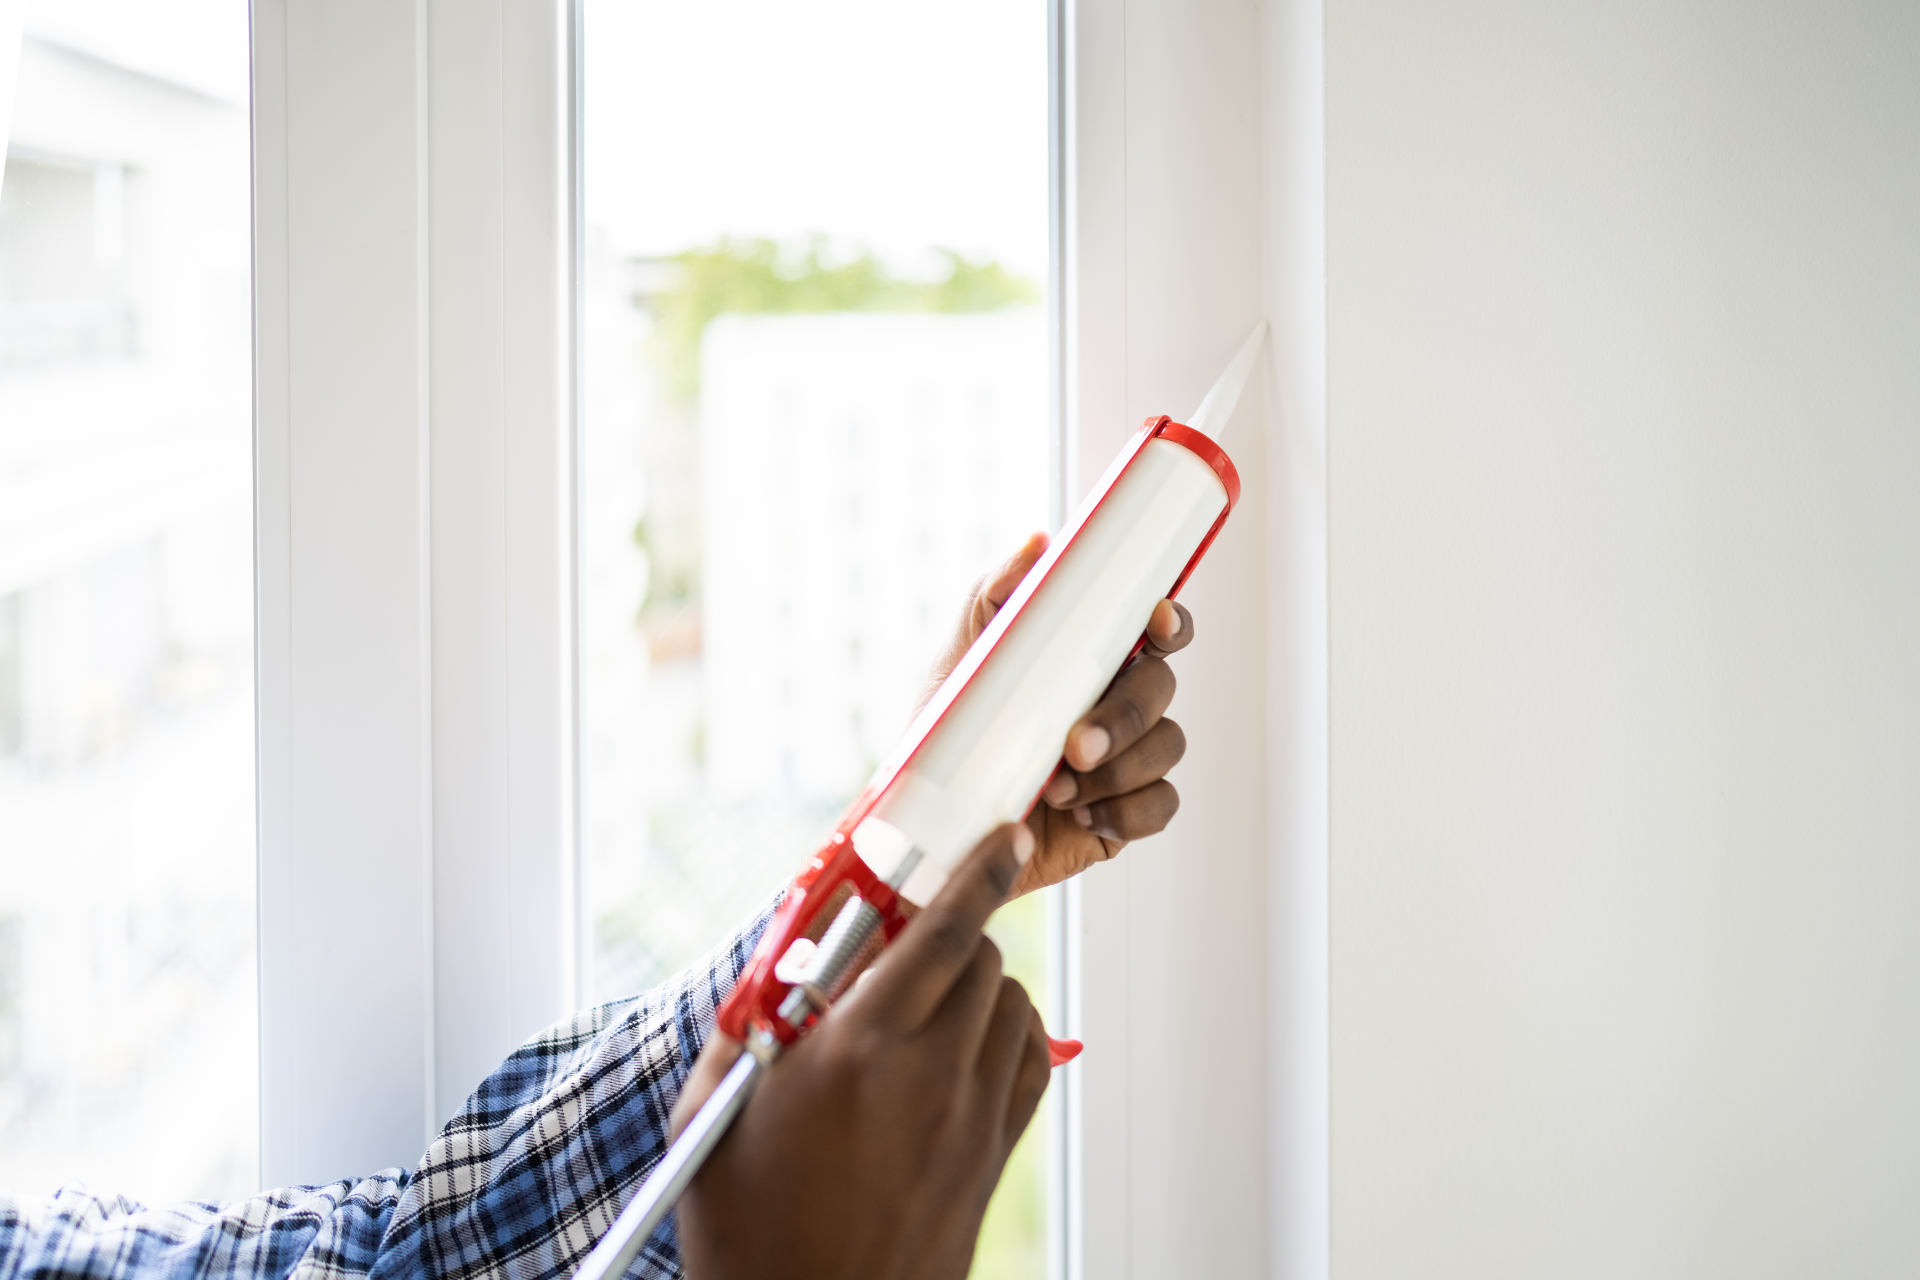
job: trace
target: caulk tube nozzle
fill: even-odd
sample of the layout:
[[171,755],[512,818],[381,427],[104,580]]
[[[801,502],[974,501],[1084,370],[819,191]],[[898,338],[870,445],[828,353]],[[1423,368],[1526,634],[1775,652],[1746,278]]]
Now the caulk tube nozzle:
[[1219,443],[1225,427],[1235,409],[1268,334],[1268,323],[1263,319],[1256,324],[1251,334],[1193,414],[1183,425],[1201,433]]

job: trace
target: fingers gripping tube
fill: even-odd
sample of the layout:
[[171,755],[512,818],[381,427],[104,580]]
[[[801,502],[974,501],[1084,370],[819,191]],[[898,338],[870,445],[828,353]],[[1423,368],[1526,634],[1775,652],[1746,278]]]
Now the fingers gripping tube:
[[[785,932],[790,937],[770,975],[785,990],[771,1022],[757,1021],[743,1036],[722,1025],[748,1046],[676,1140],[578,1270],[575,1280],[617,1280],[623,1273],[689,1185],[784,1047],[818,1019],[855,979],[881,937],[898,931],[888,916],[900,917],[896,890],[919,862],[921,851],[912,848],[886,884],[867,874],[866,879],[887,893],[889,912],[882,911],[857,892],[846,898],[817,944],[803,932],[849,876],[838,877],[803,913],[809,894],[825,876],[795,887],[775,926],[794,908]],[[760,951],[749,974],[765,984]],[[744,977],[736,1001],[749,990]]]

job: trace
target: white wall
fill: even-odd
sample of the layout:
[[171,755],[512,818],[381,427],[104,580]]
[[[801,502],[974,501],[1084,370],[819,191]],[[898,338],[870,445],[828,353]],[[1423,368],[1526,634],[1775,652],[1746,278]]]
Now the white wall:
[[1329,433],[1331,482],[1333,1267],[1340,1276],[1912,1276],[1920,1259],[1920,602],[1920,9],[1903,5],[1333,0],[1326,15]]

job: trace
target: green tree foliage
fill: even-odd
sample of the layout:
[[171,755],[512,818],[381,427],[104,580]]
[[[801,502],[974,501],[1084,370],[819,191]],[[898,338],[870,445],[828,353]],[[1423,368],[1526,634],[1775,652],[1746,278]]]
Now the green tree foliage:
[[672,398],[690,404],[698,395],[701,341],[708,323],[723,313],[817,314],[835,312],[951,313],[985,312],[1039,301],[1038,283],[1011,273],[995,260],[974,261],[949,250],[936,250],[949,264],[945,278],[927,281],[899,278],[869,252],[837,258],[824,238],[785,246],[769,239],[728,239],[673,255],[669,285],[643,299],[655,318],[651,347]]

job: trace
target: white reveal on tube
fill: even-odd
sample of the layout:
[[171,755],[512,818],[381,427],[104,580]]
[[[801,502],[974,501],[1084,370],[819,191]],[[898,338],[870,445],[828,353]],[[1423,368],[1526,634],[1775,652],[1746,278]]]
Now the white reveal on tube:
[[[877,876],[890,879],[908,848],[925,855],[900,890],[909,901],[925,904],[964,855],[994,826],[1023,817],[1060,761],[1069,729],[1091,709],[1141,637],[1156,603],[1168,594],[1231,504],[1225,482],[1213,464],[1185,445],[1157,436],[1121,458],[970,650],[876,777],[888,780],[853,836],[856,851]],[[1260,352],[1267,328],[1262,321],[1186,426],[1216,441]]]

